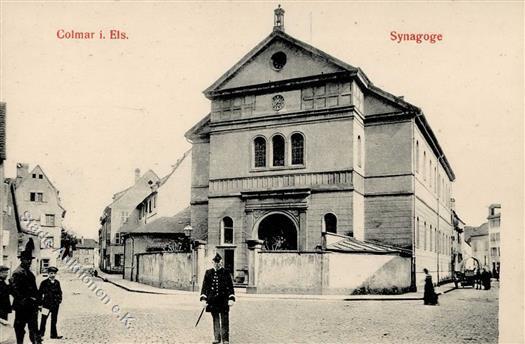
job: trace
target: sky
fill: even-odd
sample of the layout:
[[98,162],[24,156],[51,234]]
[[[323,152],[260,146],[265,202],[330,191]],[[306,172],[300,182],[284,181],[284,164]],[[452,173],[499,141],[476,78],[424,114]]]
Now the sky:
[[[7,148],[6,177],[14,177],[17,161],[40,165],[58,189],[67,212],[65,222],[67,228],[84,237],[97,238],[100,216],[113,194],[133,184],[135,168],[152,169],[162,177],[190,146],[183,134],[210,111],[210,103],[201,93],[272,31],[274,2],[97,2],[0,2],[0,101],[7,102]],[[409,2],[280,2],[285,10],[285,29],[287,33],[363,70],[374,84],[422,108],[457,177],[452,189],[459,215],[467,224],[476,226],[486,221],[488,204],[503,203],[502,213],[522,217],[523,195],[523,3]],[[57,30],[105,33],[112,29],[127,33],[126,40],[66,40],[57,38]],[[440,33],[444,39],[439,43],[392,42],[390,31],[409,33]]]

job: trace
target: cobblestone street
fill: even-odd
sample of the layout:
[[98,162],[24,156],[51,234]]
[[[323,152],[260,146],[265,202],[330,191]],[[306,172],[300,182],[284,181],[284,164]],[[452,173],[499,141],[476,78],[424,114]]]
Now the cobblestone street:
[[[498,290],[497,286],[489,291],[479,291],[471,289],[456,290],[440,296],[440,307],[425,306],[419,301],[352,301],[269,299],[250,298],[239,295],[237,304],[230,311],[232,343],[477,343],[497,343]],[[197,292],[193,295],[157,295],[129,292],[97,278],[97,285],[112,299],[106,305],[84,284],[73,275],[65,273],[59,276],[64,292],[64,301],[61,307],[58,330],[65,338],[59,341],[44,338],[47,343],[212,343],[212,329],[211,316],[206,312],[197,328],[193,327],[201,309]],[[128,330],[113,312],[121,316],[129,312],[135,319]]]

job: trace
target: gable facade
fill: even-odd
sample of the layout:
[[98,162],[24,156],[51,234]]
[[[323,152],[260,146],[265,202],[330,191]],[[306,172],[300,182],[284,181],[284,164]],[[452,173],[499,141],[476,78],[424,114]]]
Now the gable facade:
[[16,205],[20,219],[21,229],[24,231],[36,231],[40,238],[40,260],[37,269],[41,272],[46,272],[47,266],[56,266],[57,261],[56,256],[55,249],[60,248],[61,242],[61,236],[62,222],[65,216],[65,211],[60,202],[59,192],[48,178],[41,167],[37,166],[30,171],[27,164],[19,163],[17,166],[17,176],[15,190]]
[[[450,254],[447,248],[452,236],[450,205],[445,199],[450,196],[450,184],[454,175],[420,109],[374,86],[362,71],[287,35],[280,30],[276,30],[204,92],[211,102],[211,113],[186,133],[193,145],[192,172],[191,218],[195,239],[204,239],[224,255],[226,265],[235,276],[244,276],[248,269],[247,240],[262,240],[264,250],[313,251],[323,246],[322,233],[327,232],[354,237],[359,240],[376,241],[406,249],[416,254],[416,214],[425,214],[439,231],[429,233],[442,246],[435,246],[438,251],[420,252],[422,263],[450,273]],[[420,183],[422,164],[428,164],[429,176]],[[415,282],[416,273],[414,265],[411,279]],[[416,172],[416,159],[421,165]]]

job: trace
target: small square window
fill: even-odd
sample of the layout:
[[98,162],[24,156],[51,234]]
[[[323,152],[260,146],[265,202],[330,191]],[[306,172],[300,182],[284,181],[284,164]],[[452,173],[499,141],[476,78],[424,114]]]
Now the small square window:
[[39,174],[39,179],[43,179],[43,175],[41,174]]
[[313,89],[311,88],[307,88],[303,90],[303,97],[312,97],[313,95]]
[[317,96],[321,96],[325,94],[326,89],[325,85],[321,85],[323,86],[319,86],[315,88],[315,95]]
[[304,100],[303,103],[303,108],[309,110],[309,109],[313,109],[313,100]]
[[36,174],[32,174],[32,178],[36,178],[37,177]]

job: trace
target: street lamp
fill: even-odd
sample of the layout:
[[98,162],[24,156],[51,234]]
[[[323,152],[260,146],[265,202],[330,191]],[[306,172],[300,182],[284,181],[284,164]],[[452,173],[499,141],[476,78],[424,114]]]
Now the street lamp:
[[183,230],[189,241],[189,245],[191,252],[191,261],[192,275],[191,279],[192,287],[192,291],[195,291],[195,269],[194,242],[191,237],[192,232],[193,230],[192,226],[189,224],[185,226]]

